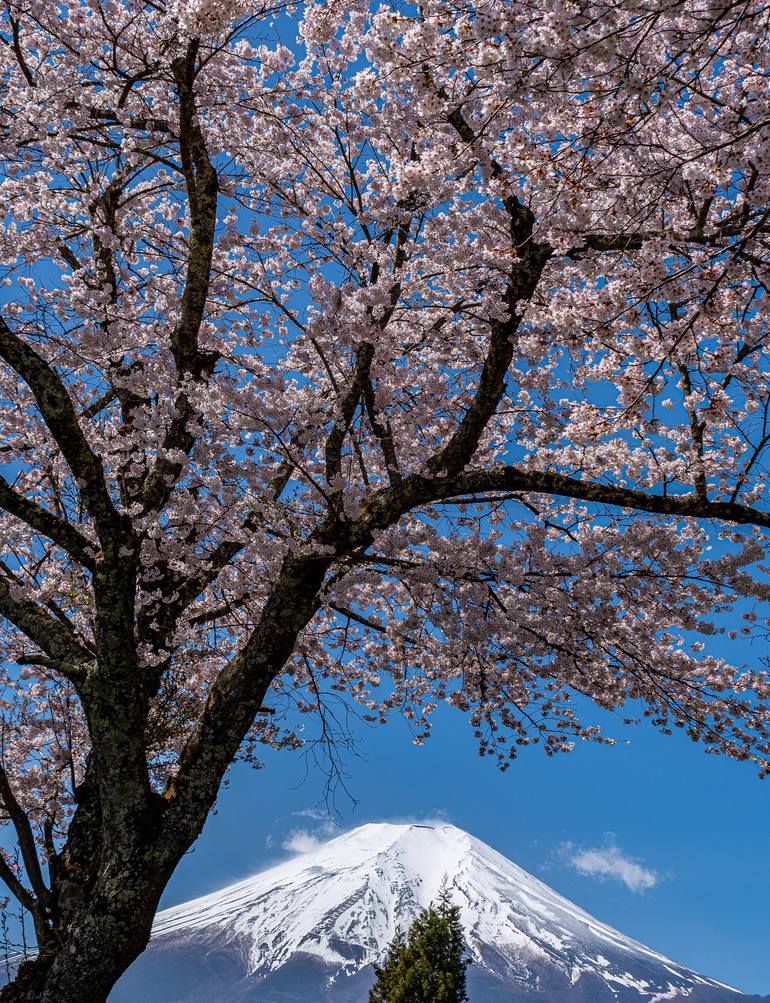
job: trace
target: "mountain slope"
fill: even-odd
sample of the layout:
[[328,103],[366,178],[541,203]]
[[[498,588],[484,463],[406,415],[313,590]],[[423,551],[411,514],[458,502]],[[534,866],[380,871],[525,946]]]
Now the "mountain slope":
[[215,1003],[286,1003],[290,1000],[366,1003],[372,962],[380,959],[398,924],[405,928],[420,909],[435,899],[442,881],[447,878],[454,901],[460,906],[473,965],[469,977],[472,1003],[656,1003],[685,997],[689,1003],[741,1003],[749,998],[717,982],[695,974],[599,922],[479,840],[453,826],[371,824],[358,828],[312,851],[223,890],[159,913],[151,945],[113,992],[110,1003]]

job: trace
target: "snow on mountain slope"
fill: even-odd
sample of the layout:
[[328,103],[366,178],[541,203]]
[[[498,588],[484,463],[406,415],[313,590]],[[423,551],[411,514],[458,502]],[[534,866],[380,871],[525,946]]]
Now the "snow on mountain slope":
[[[679,966],[590,916],[479,840],[451,825],[417,825],[369,824],[341,836],[312,851],[223,890],[159,913],[154,929],[153,942],[142,963],[159,973],[158,959],[186,956],[201,959],[215,956],[222,975],[222,999],[273,1000],[367,999],[364,987],[349,996],[348,987],[364,985],[358,977],[372,962],[380,960],[398,925],[405,929],[419,910],[435,899],[444,878],[461,910],[474,975],[486,999],[556,1001],[633,1001],[657,1003],[678,998],[726,1003],[744,998],[738,992]],[[149,1000],[174,1003],[212,996],[201,989],[170,989],[167,997],[140,988],[157,982],[156,974],[141,981],[135,979],[111,997],[115,1002]],[[306,976],[291,977],[293,990],[268,988],[284,982],[300,963],[317,974],[311,990],[296,989]]]

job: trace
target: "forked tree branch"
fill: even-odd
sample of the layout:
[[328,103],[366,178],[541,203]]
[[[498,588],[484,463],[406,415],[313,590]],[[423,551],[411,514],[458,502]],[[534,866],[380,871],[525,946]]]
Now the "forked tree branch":
[[49,897],[49,891],[44,880],[38,856],[34,834],[28,817],[15,795],[5,769],[0,762],[0,800],[9,816],[16,832],[20,852],[28,878],[38,902],[45,905]]
[[26,637],[49,657],[62,675],[76,683],[84,679],[87,663],[94,657],[79,644],[73,632],[60,621],[47,614],[39,605],[29,600],[14,596],[11,586],[0,576],[0,615],[16,626]]
[[45,536],[60,547],[71,557],[88,570],[93,570],[94,566],[93,546],[87,538],[72,524],[19,493],[0,475],[0,508],[19,519],[36,532]]
[[71,399],[61,379],[53,367],[30,346],[13,332],[4,319],[0,316],[0,358],[16,372],[31,390],[47,427],[60,449],[78,483],[80,493],[93,520],[98,535],[104,546],[115,542],[121,522],[108,490],[101,461],[91,448],[80,425]]

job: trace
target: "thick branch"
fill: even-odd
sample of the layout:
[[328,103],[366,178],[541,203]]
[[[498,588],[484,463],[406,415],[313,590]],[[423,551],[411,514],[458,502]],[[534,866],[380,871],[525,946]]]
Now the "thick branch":
[[378,418],[374,389],[371,379],[367,377],[363,389],[363,396],[369,420],[370,427],[380,444],[391,484],[397,484],[402,478],[394,439],[390,422],[386,417],[383,421]]
[[174,845],[184,845],[199,832],[214,801],[222,778],[250,727],[274,678],[290,657],[298,636],[318,609],[318,596],[332,557],[302,557],[290,555],[286,559],[272,592],[263,609],[258,625],[240,653],[220,674],[213,686],[198,724],[181,755],[178,774],[165,792],[168,806],[160,839],[173,852]]
[[195,67],[198,45],[194,42],[189,45],[186,56],[174,61],[173,72],[179,95],[180,107],[179,135],[182,166],[187,190],[190,215],[190,229],[187,265],[187,277],[181,301],[179,318],[171,335],[171,347],[179,374],[191,373],[197,380],[203,371],[212,364],[211,356],[199,351],[198,338],[208,296],[217,208],[218,176],[209,156],[197,116],[194,93]]
[[31,347],[13,333],[4,319],[0,317],[0,356],[25,382],[32,392],[45,422],[79,484],[81,494],[102,542],[112,541],[121,520],[114,507],[107,487],[101,462],[91,449],[80,426],[72,402],[62,381],[52,366]]
[[20,904],[31,913],[33,913],[36,905],[35,899],[29,891],[24,886],[6,860],[2,852],[0,852],[0,879],[8,888]]
[[0,507],[25,523],[35,531],[47,537],[59,546],[75,560],[88,569],[94,570],[93,549],[89,541],[75,526],[15,491],[0,474]]
[[[750,220],[748,216],[737,219],[729,219],[715,225],[711,231],[706,233],[702,225],[697,225],[689,230],[680,232],[663,229],[610,234],[589,233],[584,235],[582,243],[566,252],[567,257],[578,260],[588,252],[621,252],[638,251],[651,241],[666,240],[675,243],[695,243],[703,246],[714,247],[723,245],[727,241],[744,233]],[[761,215],[759,211],[755,214],[760,219],[752,232],[756,234],[765,232],[769,229],[761,224]]]
[[189,456],[197,439],[191,425],[196,417],[184,384],[186,380],[205,381],[212,373],[218,357],[214,352],[200,351],[199,336],[209,292],[218,201],[218,175],[209,157],[203,134],[198,121],[194,95],[195,65],[199,43],[190,42],[186,55],[174,61],[173,71],[180,102],[179,125],[180,153],[188,198],[190,224],[186,279],[181,300],[179,316],[170,338],[179,384],[175,416],[168,428],[158,459],[144,486],[143,499],[145,510],[160,510],[166,502],[184,467],[184,462],[168,453],[180,453]]
[[337,497],[342,493],[335,483],[341,471],[342,463],[341,455],[343,445],[365,386],[368,381],[374,353],[374,346],[366,341],[358,349],[353,379],[346,394],[341,403],[339,416],[336,420],[327,440],[325,451],[326,481],[332,486],[335,496]]
[[[444,472],[451,476],[464,468],[474,455],[487,425],[494,414],[505,392],[505,379],[513,354],[513,338],[522,320],[523,310],[519,305],[527,302],[534,292],[546,263],[552,252],[550,248],[533,240],[534,214],[512,194],[503,201],[509,220],[508,228],[512,263],[507,279],[504,300],[508,315],[506,321],[492,321],[489,346],[476,391],[469,407],[449,441],[428,463],[428,469],[434,474]],[[447,118],[462,140],[472,147],[478,143],[477,137],[459,109],[454,109]],[[505,171],[492,159],[492,174],[501,178]]]
[[34,602],[13,596],[11,586],[0,576],[0,615],[12,623],[38,647],[49,656],[59,672],[74,681],[79,681],[84,677],[86,664],[92,657],[89,652],[78,643],[73,632],[45,612]]
[[591,481],[552,472],[532,471],[512,466],[500,466],[482,470],[467,470],[451,478],[431,479],[416,475],[407,479],[397,488],[384,491],[369,507],[367,523],[370,529],[378,529],[391,524],[402,514],[420,505],[466,495],[471,502],[474,495],[483,495],[490,491],[513,491],[564,497],[642,511],[656,514],[718,520],[770,529],[770,513],[734,502],[712,501],[695,494],[671,495],[655,495],[639,490]]
[[467,471],[455,479],[456,493],[473,493],[490,489],[519,490],[573,498],[659,514],[718,520],[761,527],[770,529],[770,513],[732,502],[712,501],[697,494],[675,495],[653,495],[640,490],[598,483],[555,473],[522,470],[515,467],[504,467],[487,471]]
[[[163,839],[183,841],[196,836],[216,795],[221,778],[252,723],[272,680],[289,659],[297,637],[317,610],[319,593],[326,571],[335,558],[292,555],[287,560],[253,634],[242,651],[220,675],[212,689],[198,725],[181,757],[179,773],[166,792],[168,805]],[[371,502],[363,519],[343,526],[332,521],[315,536],[318,543],[334,546],[337,556],[370,544],[375,531],[394,524],[405,512],[424,504],[460,496],[469,496],[502,490],[570,497],[655,513],[715,519],[770,527],[770,515],[735,503],[712,502],[690,495],[665,497],[547,472],[529,471],[512,466],[468,471],[444,479],[413,475],[384,490]]]
[[18,843],[25,869],[33,890],[39,902],[47,903],[49,896],[49,892],[44,880],[36,848],[35,839],[29,819],[16,798],[4,767],[0,763],[0,798],[17,834]]

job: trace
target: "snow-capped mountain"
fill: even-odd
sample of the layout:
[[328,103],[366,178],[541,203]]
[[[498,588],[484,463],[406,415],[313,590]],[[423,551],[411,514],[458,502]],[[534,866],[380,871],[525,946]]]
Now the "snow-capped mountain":
[[414,916],[434,898],[446,878],[456,905],[460,904],[470,957],[469,984],[472,1003],[654,1003],[681,998],[690,1003],[741,1003],[749,999],[735,990],[686,969],[601,923],[479,840],[451,825],[366,824],[298,857],[223,890],[159,913],[150,946],[115,989],[110,1003],[279,1003],[366,1002],[372,978],[370,964],[381,959],[398,925],[406,929]]

